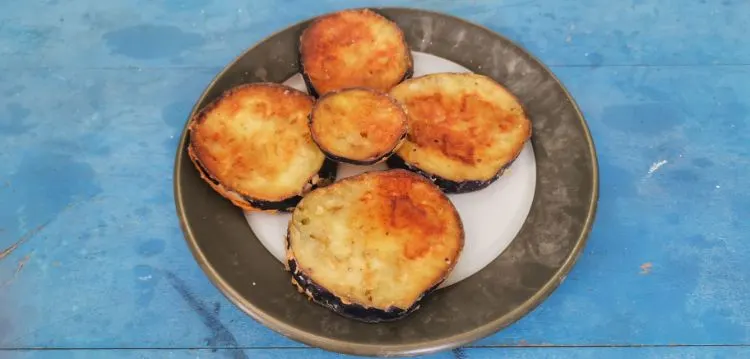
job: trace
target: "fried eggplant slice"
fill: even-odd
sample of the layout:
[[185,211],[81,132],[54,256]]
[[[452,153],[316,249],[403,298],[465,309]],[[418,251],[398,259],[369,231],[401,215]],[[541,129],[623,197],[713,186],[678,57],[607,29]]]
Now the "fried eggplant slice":
[[300,39],[300,59],[302,70],[309,92],[315,96],[321,96],[328,92],[353,87],[366,87],[386,92],[394,86],[413,74],[413,59],[403,33],[396,23],[369,9],[353,9],[340,11],[317,18],[303,32]]
[[328,160],[311,138],[307,120],[313,105],[313,99],[303,92],[281,85],[269,83],[255,83],[238,86],[227,91],[196,115],[189,125],[188,155],[203,178],[220,194],[245,210],[289,211],[296,205],[304,194],[316,187],[330,183],[335,179],[337,166],[335,162]]
[[315,302],[343,316],[365,322],[378,322],[398,320],[417,310],[424,299],[439,286],[452,271],[464,246],[464,232],[461,220],[454,206],[440,189],[422,176],[406,170],[395,169],[367,172],[341,180],[327,187],[314,190],[304,197],[293,212],[287,235],[287,264],[292,276],[293,284]]
[[352,88],[328,93],[319,99],[311,112],[310,123],[312,137],[327,157],[335,161],[359,165],[370,165],[380,162],[390,156],[403,141],[407,133],[407,116],[401,105],[385,93],[365,88]]
[[522,106],[515,96],[491,78],[482,75],[467,73],[438,73],[411,79],[399,84],[390,91],[391,96],[404,106],[408,114],[409,132],[403,144],[387,162],[391,168],[404,168],[421,174],[431,180],[447,193],[462,193],[475,191],[485,188],[498,179],[506,168],[516,159],[531,136],[532,128],[531,123]]

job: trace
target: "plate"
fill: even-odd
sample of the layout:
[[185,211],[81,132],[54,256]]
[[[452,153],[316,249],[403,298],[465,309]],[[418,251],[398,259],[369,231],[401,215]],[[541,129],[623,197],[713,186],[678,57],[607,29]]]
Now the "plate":
[[[581,252],[593,223],[598,195],[598,169],[595,148],[586,123],[574,100],[550,70],[528,52],[504,37],[480,26],[452,16],[423,10],[399,8],[376,8],[371,9],[394,21],[402,28],[415,59],[415,75],[446,71],[469,71],[492,77],[518,97],[532,121],[533,136],[509,171],[490,187],[475,193],[450,195],[466,227],[466,248],[449,279],[423,303],[422,308],[404,319],[392,323],[367,324],[347,319],[309,301],[293,287],[282,263],[283,237],[288,216],[244,212],[216,193],[201,179],[187,156],[187,130],[183,131],[175,161],[174,189],[177,213],[188,245],[197,261],[210,279],[233,303],[257,321],[286,336],[309,345],[347,354],[384,356],[424,354],[456,347],[489,335],[516,321],[543,301],[562,281]],[[275,33],[246,51],[217,76],[194,106],[191,117],[225,90],[243,83],[266,81],[283,83],[303,89],[299,76],[298,39],[309,19]],[[342,165],[338,178],[373,169]]]
[[[440,287],[447,287],[472,275],[494,260],[511,242],[521,228],[530,209],[536,184],[536,169],[533,148],[528,142],[518,157],[499,179],[485,189],[475,192],[459,194],[448,194],[449,198],[456,207],[464,225],[466,243],[456,266]],[[291,215],[250,212],[246,212],[245,215],[251,228],[258,239],[280,262],[285,260],[284,238]],[[472,71],[458,64],[431,54],[412,50],[415,77],[432,73],[449,72],[470,72]],[[389,169],[387,165],[363,166],[340,164],[336,180],[368,171]],[[282,83],[307,93],[304,81],[301,74],[296,74]],[[505,214],[498,217],[498,213]]]

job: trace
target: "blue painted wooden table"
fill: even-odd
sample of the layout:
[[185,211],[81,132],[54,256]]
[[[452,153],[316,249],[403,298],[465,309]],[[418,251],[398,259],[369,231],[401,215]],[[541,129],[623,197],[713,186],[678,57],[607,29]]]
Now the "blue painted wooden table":
[[421,7],[451,13],[482,24],[517,41],[551,67],[577,99],[591,127],[600,156],[601,194],[598,216],[587,249],[568,278],[550,298],[528,316],[507,329],[460,350],[438,354],[434,358],[633,358],[750,358],[750,164],[750,2],[745,0],[505,1],[284,1],[273,5],[259,1],[179,0],[4,0],[0,12],[0,249],[9,248],[0,254],[0,358],[270,358],[274,356],[335,357],[329,353],[291,341],[254,322],[229,303],[208,281],[187,250],[173,209],[172,166],[178,137],[195,98],[226,63],[261,38],[294,22],[332,10],[369,5]]

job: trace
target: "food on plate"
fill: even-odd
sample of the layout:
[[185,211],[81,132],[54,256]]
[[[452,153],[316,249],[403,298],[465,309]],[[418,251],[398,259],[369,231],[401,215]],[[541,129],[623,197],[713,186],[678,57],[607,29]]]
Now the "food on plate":
[[384,93],[375,90],[363,88],[351,88],[327,93],[317,101],[310,115],[310,125],[312,137],[319,147],[330,159],[357,165],[371,165],[386,159],[401,144],[407,133],[407,121],[406,114],[400,104]]
[[303,92],[281,85],[269,83],[254,83],[237,86],[223,93],[194,117],[189,126],[189,156],[205,181],[220,194],[245,210],[287,211],[293,208],[305,193],[319,186],[323,186],[335,180],[337,164],[327,159],[311,138],[307,120],[315,100]]
[[394,87],[389,93],[405,107],[408,117],[409,132],[405,141],[388,161],[390,167],[407,169],[417,172],[430,179],[446,193],[462,193],[476,191],[486,187],[498,179],[505,169],[517,158],[532,133],[531,123],[518,99],[502,86],[490,78],[482,75],[469,73],[437,73],[410,79]]
[[396,23],[368,9],[353,9],[340,11],[317,18],[304,30],[300,38],[300,59],[303,75],[310,93],[317,96],[336,90],[352,87],[366,87],[382,91],[386,91],[406,78],[411,76],[413,69],[413,59],[403,33]]
[[464,232],[461,220],[453,204],[439,188],[422,176],[406,170],[393,169],[382,171],[372,171],[346,178],[326,187],[313,190],[304,197],[293,211],[287,234],[287,266],[292,275],[292,282],[313,301],[341,315],[366,322],[379,322],[399,319],[418,309],[420,302],[451,273],[464,246]]

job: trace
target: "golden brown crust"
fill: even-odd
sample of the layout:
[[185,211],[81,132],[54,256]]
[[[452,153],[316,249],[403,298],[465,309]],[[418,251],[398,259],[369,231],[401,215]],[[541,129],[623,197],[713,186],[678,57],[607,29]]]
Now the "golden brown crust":
[[406,171],[395,171],[379,177],[371,207],[372,214],[376,221],[390,233],[399,233],[408,239],[405,243],[402,253],[405,259],[412,260],[425,256],[430,249],[440,245],[439,239],[447,234],[452,229],[450,221],[444,222],[445,217],[441,212],[450,207],[446,205],[444,196],[422,177],[416,176]]
[[396,153],[407,162],[427,172],[453,181],[490,180],[518,155],[531,135],[531,124],[521,105],[513,95],[493,80],[485,76],[467,73],[442,73],[423,76],[405,81],[392,89],[390,94],[405,106],[409,119],[409,133],[406,141]]
[[412,57],[402,31],[395,23],[369,9],[341,11],[318,18],[304,31],[300,39],[300,54],[304,72],[315,91],[321,95],[334,90],[352,87],[365,87],[386,91],[404,79],[412,69]]
[[201,174],[214,189],[240,207],[250,210],[255,209],[242,196],[268,202],[280,201],[299,195],[308,188],[309,181],[319,173],[325,157],[313,142],[306,123],[314,100],[304,93],[286,86],[268,83],[255,83],[238,86],[226,92],[195,116],[189,127],[190,135],[189,150],[190,156]]
[[[248,202],[230,190],[227,189],[207,174],[196,156],[192,146],[188,146],[188,154],[191,161],[193,163],[201,178],[207,183],[218,193],[225,198],[231,201],[235,205],[246,211],[251,211],[255,212],[262,211],[261,209],[254,207]],[[278,212],[276,211],[265,211],[268,212]]]
[[357,163],[366,163],[380,160],[396,149],[401,142],[407,132],[407,119],[405,111],[399,103],[386,94],[375,90],[362,88],[351,88],[330,92],[319,99],[312,110],[310,121],[312,137],[322,150],[334,159]]
[[343,303],[356,303],[369,308],[387,309],[393,307],[405,309],[410,307],[428,290],[442,282],[453,269],[464,246],[463,224],[453,204],[436,186],[423,177],[404,170],[372,171],[348,178],[309,193],[295,209],[290,226],[288,258],[296,261],[299,270],[308,278],[340,298]]

